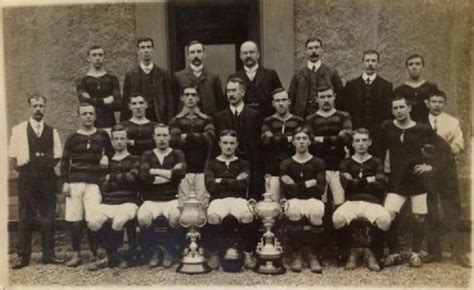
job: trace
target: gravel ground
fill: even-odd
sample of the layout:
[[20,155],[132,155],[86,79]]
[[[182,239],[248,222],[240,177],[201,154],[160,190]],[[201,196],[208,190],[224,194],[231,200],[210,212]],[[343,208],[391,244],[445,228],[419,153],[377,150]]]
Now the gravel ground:
[[[74,269],[59,265],[40,265],[40,253],[34,252],[30,266],[19,270],[9,270],[9,279],[10,285],[57,285],[80,286],[131,285],[198,285],[227,286],[265,285],[318,286],[345,286],[358,287],[365,286],[374,287],[379,286],[402,287],[470,287],[471,270],[460,267],[452,263],[447,254],[442,263],[428,264],[419,269],[415,269],[405,265],[388,268],[378,273],[374,273],[362,267],[350,272],[335,266],[335,263],[330,261],[329,265],[324,267],[323,275],[314,274],[306,270],[300,273],[294,273],[290,271],[285,274],[277,276],[270,276],[258,274],[248,270],[237,273],[228,273],[221,271],[216,271],[203,275],[188,275],[176,273],[175,268],[169,269],[158,268],[150,269],[146,266],[131,268],[125,270],[111,269],[105,269],[92,273],[88,271],[84,265]],[[58,257],[63,258],[70,255],[69,239],[62,233],[58,233],[56,247]],[[11,264],[14,260],[14,252],[11,246],[15,244],[15,235],[11,235],[10,252],[9,259]],[[38,250],[38,235],[36,235],[33,249]]]

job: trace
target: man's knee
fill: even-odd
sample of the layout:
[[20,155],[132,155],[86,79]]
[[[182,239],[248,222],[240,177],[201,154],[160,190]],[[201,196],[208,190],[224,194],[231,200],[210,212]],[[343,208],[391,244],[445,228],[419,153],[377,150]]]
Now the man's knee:
[[175,208],[176,209],[171,210],[168,215],[168,219],[169,223],[172,228],[178,228],[180,225],[180,213],[179,209]]
[[153,215],[149,210],[141,208],[138,212],[137,215],[138,222],[141,228],[147,228],[152,224],[153,220]]
[[397,214],[397,212],[390,210],[388,210],[389,216],[390,216],[390,220],[392,221],[396,218]]
[[120,214],[122,215],[117,215],[113,220],[112,225],[112,229],[116,231],[120,231],[123,230],[124,226],[128,221],[132,219],[132,217],[126,214]]
[[300,210],[298,209],[293,208],[289,208],[287,212],[286,213],[287,216],[290,221],[300,221],[302,217],[302,214]]
[[253,214],[248,211],[245,211],[239,214],[239,222],[243,224],[247,224],[252,222],[254,217],[253,218]]
[[345,217],[337,211],[333,214],[332,218],[333,224],[335,228],[335,229],[339,229],[343,227],[347,224]]
[[387,231],[390,227],[392,219],[389,213],[387,213],[377,217],[377,218],[375,221],[376,226],[380,229],[384,231]]
[[217,225],[221,224],[221,217],[217,214],[213,213],[208,215],[208,223],[212,225]]
[[107,219],[104,215],[101,214],[96,212],[96,213],[91,214],[91,215],[88,221],[87,220],[87,225],[90,230],[95,232],[99,230]]

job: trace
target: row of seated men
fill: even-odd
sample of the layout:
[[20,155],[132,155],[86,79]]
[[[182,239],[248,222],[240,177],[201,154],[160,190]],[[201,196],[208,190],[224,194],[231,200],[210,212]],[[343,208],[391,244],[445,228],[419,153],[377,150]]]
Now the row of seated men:
[[[238,78],[230,78],[226,85],[226,94],[231,107],[230,124],[212,118],[201,112],[198,106],[200,96],[195,86],[184,87],[180,94],[184,109],[166,126],[146,119],[147,100],[139,94],[132,95],[129,101],[132,118],[113,130],[111,135],[115,149],[114,153],[107,133],[94,127],[96,108],[88,103],[82,103],[78,110],[82,127],[66,141],[61,163],[61,176],[64,182],[63,191],[66,195],[66,221],[70,221],[74,254],[67,266],[77,266],[83,262],[80,256],[81,222],[84,218],[90,229],[90,241],[107,240],[108,258],[92,264],[91,269],[118,264],[117,248],[122,238],[121,230],[126,222],[133,219],[136,213],[141,230],[142,251],[153,267],[162,260],[166,266],[171,266],[170,251],[176,242],[174,228],[179,227],[179,212],[175,195],[186,196],[192,188],[202,196],[209,191],[212,199],[208,209],[208,228],[210,263],[217,268],[218,253],[222,254],[222,244],[219,240],[220,225],[229,215],[243,225],[240,229],[244,240],[245,265],[251,268],[254,264],[253,253],[258,235],[252,212],[248,210],[246,198],[254,196],[258,199],[262,191],[253,190],[250,182],[255,174],[246,144],[254,127],[259,112],[246,108],[243,99],[246,91],[244,82]],[[336,211],[331,216],[338,235],[341,260],[347,260],[347,268],[354,268],[357,253],[347,250],[348,232],[347,227],[354,218],[365,217],[374,226],[375,236],[373,246],[375,257],[369,248],[365,254],[371,269],[378,270],[383,253],[383,232],[389,228],[406,199],[410,199],[416,220],[410,265],[421,266],[419,254],[424,233],[424,216],[428,213],[427,198],[428,186],[435,186],[425,176],[448,163],[446,156],[450,156],[451,146],[426,125],[415,122],[410,118],[411,104],[403,95],[393,98],[391,102],[394,119],[385,121],[378,132],[377,143],[379,159],[369,154],[371,139],[367,130],[356,130],[353,139],[350,114],[334,109],[335,97],[332,87],[321,87],[314,101],[318,103],[318,110],[304,121],[289,112],[291,100],[283,89],[276,90],[272,97],[276,113],[264,120],[263,126],[257,128],[266,154],[264,159],[265,171],[274,177],[270,187],[277,197],[280,193],[289,200],[286,222],[291,243],[295,248],[291,269],[301,271],[303,253],[308,254],[311,270],[318,273],[322,271],[318,256],[323,238],[321,225],[326,207],[323,203],[327,182]],[[171,227],[167,236],[161,259],[155,248],[156,236],[150,224],[159,216],[166,217]],[[430,111],[442,110],[442,105],[446,98],[443,92],[437,91],[426,100]],[[383,163],[386,151],[390,152],[389,165],[391,171],[387,197],[385,197],[385,178]],[[389,246],[390,254],[383,261],[387,266],[396,263],[402,258],[393,244]],[[44,110],[45,98],[33,97],[28,100],[34,117],[38,109]],[[138,188],[143,202],[140,207],[136,204],[137,192],[132,186],[139,175],[141,181]],[[212,150],[212,143],[217,130],[219,150]],[[18,264],[20,268],[30,261],[26,252]],[[110,218],[113,222],[106,235],[103,225]],[[106,167],[111,171],[101,180],[101,173]],[[248,113],[247,119],[238,119],[245,109]],[[29,154],[42,160],[43,154]],[[355,152],[351,158],[344,160],[351,152]],[[18,159],[19,154],[10,154]]]

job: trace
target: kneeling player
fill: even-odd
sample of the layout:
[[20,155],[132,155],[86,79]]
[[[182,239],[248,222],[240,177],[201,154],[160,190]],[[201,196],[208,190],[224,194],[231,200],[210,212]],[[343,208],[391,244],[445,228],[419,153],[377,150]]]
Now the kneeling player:
[[[164,267],[171,267],[173,263],[173,259],[171,253],[174,248],[173,238],[176,237],[179,222],[180,212],[178,208],[178,200],[176,197],[178,190],[178,186],[186,171],[186,166],[183,151],[173,149],[169,147],[170,133],[168,126],[164,124],[157,124],[154,129],[154,139],[156,144],[156,148],[149,151],[145,151],[141,157],[140,174],[143,184],[141,188],[141,192],[144,202],[140,207],[137,214],[139,224],[142,230],[141,235],[142,247],[145,258],[149,260],[150,267],[156,267],[162,262]],[[166,244],[160,247],[160,252],[155,251],[157,237],[153,225],[153,221],[160,217],[166,218],[171,228],[167,230]]]
[[293,134],[293,144],[296,149],[295,155],[283,161],[280,166],[280,175],[282,191],[283,195],[288,201],[289,206],[286,212],[287,218],[287,226],[290,242],[293,248],[294,257],[291,266],[291,270],[299,273],[302,269],[302,258],[303,252],[309,253],[310,270],[315,273],[322,273],[322,269],[317,256],[322,243],[322,220],[324,213],[324,203],[320,200],[326,186],[325,169],[325,165],[323,160],[313,156],[308,150],[311,143],[312,137],[308,129],[303,127],[298,127]]
[[[338,232],[338,240],[340,249],[346,250],[346,252],[341,253],[343,257],[347,257],[347,247],[351,247],[350,254],[346,264],[346,269],[354,269],[357,265],[357,259],[359,254],[363,254],[369,268],[375,271],[379,271],[380,267],[377,260],[381,258],[383,253],[383,244],[382,231],[388,231],[391,221],[389,212],[382,205],[384,197],[384,189],[387,178],[384,174],[384,168],[383,163],[380,159],[369,154],[368,151],[372,141],[369,136],[369,131],[364,128],[360,128],[354,131],[352,144],[355,151],[353,156],[342,161],[340,166],[341,182],[345,190],[346,200],[341,206],[337,208],[332,217],[333,223]],[[359,237],[368,242],[367,245],[362,245],[360,239],[352,240],[352,237],[359,238],[348,230],[350,226],[354,231],[354,224],[350,223],[357,219],[363,219],[368,220],[373,227],[370,232],[374,233],[371,238]],[[375,259],[372,249],[377,254]],[[370,246],[363,249],[363,246]]]
[[[234,130],[223,130],[220,135],[219,142],[219,146],[221,150],[221,154],[214,159],[209,161],[208,167],[205,172],[205,179],[206,187],[210,194],[210,202],[207,213],[209,226],[209,232],[210,238],[208,246],[211,253],[209,264],[211,268],[216,269],[219,267],[219,260],[218,255],[222,256],[223,247],[220,232],[232,228],[238,227],[238,224],[243,224],[239,229],[244,241],[244,266],[252,269],[255,265],[255,260],[252,255],[254,245],[252,238],[254,234],[252,226],[250,225],[253,220],[253,214],[249,208],[247,199],[247,190],[249,183],[249,167],[248,162],[235,156],[235,151],[238,145],[237,134]],[[226,227],[222,226],[223,222],[228,226]]]
[[[125,262],[121,260],[117,252],[123,238],[123,229],[125,224],[129,221],[134,219],[138,210],[137,201],[137,182],[139,173],[140,159],[138,156],[132,155],[127,151],[127,133],[125,127],[117,125],[112,128],[112,142],[115,152],[109,163],[108,172],[101,185],[102,203],[92,213],[88,223],[89,229],[95,232],[99,232],[99,240],[107,253],[107,257],[93,263],[89,266],[89,270],[96,270],[107,266],[112,267],[119,265],[122,268],[128,266]],[[106,222],[111,221],[111,224]]]

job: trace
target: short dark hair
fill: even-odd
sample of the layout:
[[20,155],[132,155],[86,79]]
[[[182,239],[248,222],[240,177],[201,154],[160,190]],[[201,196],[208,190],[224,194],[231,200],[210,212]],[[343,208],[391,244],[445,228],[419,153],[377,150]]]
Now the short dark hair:
[[230,77],[227,82],[226,85],[230,83],[238,83],[240,88],[245,91],[246,91],[246,84],[241,78],[237,77]]
[[101,45],[95,44],[96,45],[92,45],[88,50],[87,56],[88,55],[90,55],[90,53],[92,50],[101,49],[104,51],[104,55],[105,54],[105,50],[104,49]]
[[30,94],[27,98],[27,101],[30,106],[31,104],[31,100],[36,99],[34,100],[38,100],[42,99],[46,105],[47,99],[43,95],[36,93],[31,95]]
[[128,101],[130,103],[132,99],[132,98],[141,97],[145,100],[144,101],[148,103],[148,102],[144,96],[140,93],[132,93],[129,98]]
[[154,43],[153,39],[152,39],[149,37],[143,36],[145,37],[140,37],[138,38],[136,44],[138,49],[140,43],[145,42],[151,42],[152,46],[153,47],[154,47]]
[[94,108],[94,112],[96,113],[96,109],[95,106],[87,102],[81,102],[78,106],[77,111],[79,115],[80,111],[80,108],[85,107],[90,107]]
[[444,98],[445,101],[447,101],[447,97],[445,92],[439,89],[437,89],[433,91],[430,91],[427,97],[427,101],[428,100],[432,97],[434,96],[438,96]]
[[332,92],[335,93],[333,87],[331,85],[325,84],[321,84],[323,85],[318,86],[317,91],[317,93],[322,92],[329,90],[330,90],[334,91]]
[[405,100],[406,104],[411,106],[412,104],[412,103],[406,96],[399,94],[395,94],[392,99],[392,101],[391,99],[392,105],[394,101]]
[[371,138],[370,131],[367,129],[363,127],[359,127],[361,128],[358,128],[354,130],[353,129],[352,136],[354,136],[356,134],[362,134],[367,135],[369,139]]
[[310,37],[306,40],[305,45],[306,48],[310,42],[315,42],[315,41],[319,42],[320,46],[323,47],[323,43],[321,39],[317,37]]
[[374,49],[368,49],[364,51],[363,54],[362,60],[364,60],[366,55],[376,54],[375,55],[377,56],[377,60],[380,61],[380,56],[379,52]]
[[192,40],[188,43],[187,47],[187,51],[189,51],[189,48],[190,46],[200,44],[202,47],[204,52],[205,49],[204,44],[201,42],[197,40]]
[[238,139],[238,135],[237,132],[231,129],[224,129],[219,135],[219,139],[220,139],[225,136],[229,136],[234,137]]
[[184,91],[187,89],[192,88],[196,90],[198,96],[200,97],[200,95],[198,87],[196,84],[186,84],[181,88],[180,93],[181,97],[182,96],[184,95]]
[[277,94],[282,92],[286,92],[286,91],[283,87],[279,87],[275,89],[272,91],[272,96],[276,95]]
[[304,126],[298,126],[293,132],[292,136],[294,137],[298,134],[300,133],[304,133],[308,136],[311,141],[313,140],[313,135],[311,131],[308,127]]
[[413,54],[412,54],[407,57],[405,61],[405,65],[407,68],[408,64],[408,60],[409,61],[416,58],[420,58],[421,60],[422,65],[424,66],[425,64],[424,57],[419,54],[415,54],[417,53]]
[[112,136],[114,132],[123,131],[125,131],[127,134],[127,139],[128,137],[128,131],[124,126],[120,124],[117,124],[113,126],[111,130],[111,136]]

